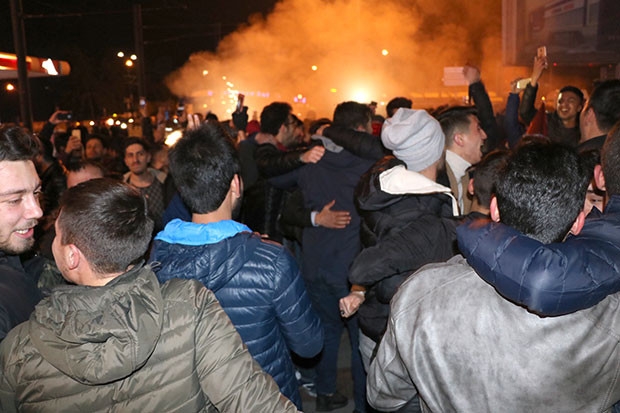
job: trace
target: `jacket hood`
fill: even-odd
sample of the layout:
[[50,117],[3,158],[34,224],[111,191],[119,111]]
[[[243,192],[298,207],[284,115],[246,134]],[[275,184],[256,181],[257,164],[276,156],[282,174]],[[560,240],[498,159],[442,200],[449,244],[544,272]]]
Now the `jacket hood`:
[[163,321],[163,302],[158,281],[150,268],[141,264],[102,287],[64,286],[56,288],[42,304],[37,306],[31,320],[30,334],[34,345],[49,363],[78,382],[89,385],[104,384],[127,377],[146,363],[158,343]]
[[240,271],[258,246],[260,242],[260,237],[254,235],[249,228],[234,221],[222,221],[211,224],[199,224],[174,220],[169,223],[164,230],[158,234],[153,245],[151,256],[151,262],[157,274],[158,279],[163,282],[173,278],[196,279],[200,281],[208,288],[216,292]]
[[417,172],[407,170],[405,164],[392,156],[388,156],[377,162],[369,172],[363,176],[356,190],[356,199],[361,210],[374,211],[381,210],[394,204],[411,195],[420,195],[443,194],[450,198],[454,217],[458,215],[458,205],[450,189],[427,178]]

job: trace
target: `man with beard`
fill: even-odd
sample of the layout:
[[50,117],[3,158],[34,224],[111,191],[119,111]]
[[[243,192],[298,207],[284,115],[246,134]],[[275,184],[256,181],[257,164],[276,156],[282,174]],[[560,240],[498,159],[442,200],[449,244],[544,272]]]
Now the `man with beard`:
[[0,341],[16,325],[27,320],[41,297],[34,278],[27,274],[21,263],[19,255],[31,249],[34,243],[34,228],[43,214],[38,201],[41,190],[41,183],[32,160],[37,151],[37,142],[22,129],[17,127],[5,127],[0,129],[0,300]]
[[240,203],[243,190],[240,178],[240,163],[232,140],[219,125],[206,124],[197,129],[187,131],[184,137],[177,142],[170,152],[170,170],[182,199],[192,213],[191,223],[174,218],[155,238],[151,258],[160,283],[173,278],[197,279],[214,292],[253,356],[263,369],[273,377],[283,393],[301,409],[301,400],[290,354],[290,350],[302,357],[313,357],[322,350],[323,334],[319,319],[313,310],[294,258],[281,245],[263,240],[246,226],[233,220]]
[[139,138],[130,138],[125,141],[124,158],[125,163],[129,171],[123,177],[123,181],[138,189],[147,200],[149,215],[153,220],[155,224],[155,232],[160,231],[162,227],[162,216],[166,206],[165,201],[166,197],[164,185],[166,174],[149,167],[151,160],[151,156],[148,145],[145,141]]

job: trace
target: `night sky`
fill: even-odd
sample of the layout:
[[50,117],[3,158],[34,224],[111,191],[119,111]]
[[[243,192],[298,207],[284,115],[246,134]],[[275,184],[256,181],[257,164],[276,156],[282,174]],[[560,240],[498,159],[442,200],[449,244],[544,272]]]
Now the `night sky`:
[[[60,2],[41,0],[23,0],[24,13],[28,17],[25,22],[27,50],[28,55],[69,61],[72,66],[72,75],[77,76],[76,70],[92,72],[82,80],[72,79],[71,86],[77,81],[85,82],[96,77],[101,70],[108,71],[108,64],[122,66],[122,61],[115,62],[117,51],[134,52],[132,2],[120,0],[64,0]],[[215,50],[220,39],[244,22],[254,13],[268,13],[273,7],[277,0],[222,0],[216,1],[194,0],[142,1],[147,79],[154,98],[162,98],[161,79],[187,61],[192,52],[203,50]],[[53,109],[54,105],[66,99],[67,79],[60,80],[30,80],[34,95],[40,92],[41,102],[33,101],[35,117],[41,117],[39,112],[46,113]],[[0,51],[14,53],[9,0],[4,0],[0,9]],[[6,114],[6,103],[0,109]]]

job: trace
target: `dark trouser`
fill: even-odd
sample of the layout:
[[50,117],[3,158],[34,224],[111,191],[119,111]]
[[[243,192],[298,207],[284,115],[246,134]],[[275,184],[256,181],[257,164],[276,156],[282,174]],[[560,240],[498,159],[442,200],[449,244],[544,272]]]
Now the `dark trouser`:
[[342,333],[345,327],[348,331],[351,348],[351,370],[354,386],[354,398],[356,411],[366,412],[366,376],[359,351],[359,332],[356,315],[346,320],[340,316],[339,299],[347,295],[349,290],[345,287],[342,291],[336,292],[321,286],[313,286],[306,283],[307,289],[315,310],[321,320],[324,330],[324,345],[321,357],[316,367],[316,379],[315,383],[317,394],[333,394],[336,390],[337,369],[339,346]]

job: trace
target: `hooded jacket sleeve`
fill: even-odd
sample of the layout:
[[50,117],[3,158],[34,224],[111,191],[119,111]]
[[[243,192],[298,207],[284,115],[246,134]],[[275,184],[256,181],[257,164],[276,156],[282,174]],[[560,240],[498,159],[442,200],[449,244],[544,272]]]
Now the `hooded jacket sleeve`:
[[244,346],[242,340],[212,292],[202,287],[196,297],[199,314],[196,329],[196,344],[195,348],[196,366],[203,391],[212,404],[221,412],[263,411],[268,412],[297,412],[295,405],[282,395],[273,379],[261,369]]
[[[456,221],[451,219],[437,217],[432,215],[425,215],[413,221],[394,233],[382,239],[376,245],[363,249],[355,259],[349,271],[349,281],[353,284],[370,286],[386,280],[384,299],[379,301],[388,303],[398,287],[407,276],[424,265],[433,262],[445,261],[453,256],[455,251],[451,247],[455,238]],[[393,275],[404,274],[399,280],[390,279]]]
[[590,215],[581,233],[575,237],[571,237],[562,243],[544,244],[500,223],[488,223],[484,225],[476,221],[457,227],[457,234],[459,246],[468,262],[485,281],[494,286],[499,293],[510,300],[526,307],[532,312],[545,316],[558,316],[594,306],[608,295],[620,291],[620,238],[620,223],[602,219],[592,219]]

